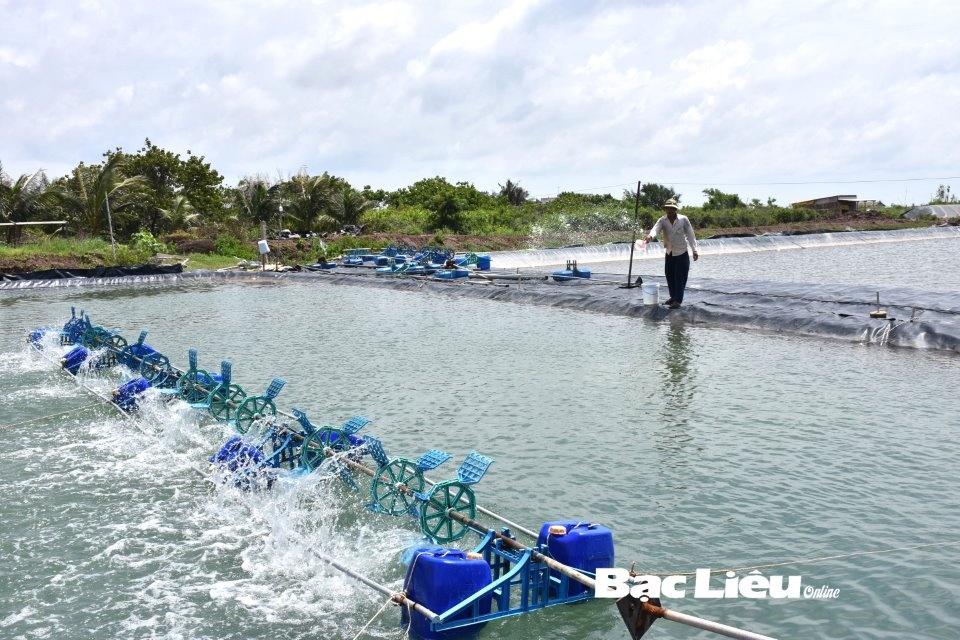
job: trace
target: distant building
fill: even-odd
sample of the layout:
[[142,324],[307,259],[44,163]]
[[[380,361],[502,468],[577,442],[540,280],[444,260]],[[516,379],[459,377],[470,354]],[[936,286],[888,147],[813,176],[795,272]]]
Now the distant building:
[[874,210],[876,209],[885,208],[886,206],[881,200],[871,199],[873,200],[867,199],[858,201],[858,206],[857,210],[860,211]]
[[793,203],[792,208],[806,208],[836,214],[841,214],[849,212],[854,212],[858,210],[858,201],[856,195],[837,195],[821,198]]

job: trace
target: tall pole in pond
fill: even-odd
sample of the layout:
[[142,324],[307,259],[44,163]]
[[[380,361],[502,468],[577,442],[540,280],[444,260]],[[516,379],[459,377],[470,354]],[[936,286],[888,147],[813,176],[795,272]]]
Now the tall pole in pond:
[[261,271],[265,271],[267,256],[267,252],[263,250],[267,245],[267,228],[266,221],[262,220],[260,224],[261,239],[259,248],[261,263]]
[[636,242],[639,217],[639,206],[641,186],[641,181],[638,181],[635,202],[635,217],[630,252],[630,258],[628,268],[628,274],[625,288],[632,288],[632,269],[634,253]]

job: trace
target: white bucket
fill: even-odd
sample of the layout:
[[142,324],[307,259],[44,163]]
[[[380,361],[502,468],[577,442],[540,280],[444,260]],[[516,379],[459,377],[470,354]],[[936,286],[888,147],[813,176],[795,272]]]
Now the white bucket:
[[655,305],[659,304],[659,289],[660,285],[657,283],[643,283],[641,286],[643,297],[643,303],[646,305]]
[[260,254],[263,255],[269,253],[270,251],[268,244],[266,240],[259,240],[258,243],[258,249]]

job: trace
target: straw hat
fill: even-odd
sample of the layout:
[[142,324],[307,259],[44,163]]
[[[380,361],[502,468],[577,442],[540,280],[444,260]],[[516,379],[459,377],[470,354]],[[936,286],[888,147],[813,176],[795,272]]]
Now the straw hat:
[[671,209],[669,208],[675,209],[679,209],[678,203],[677,202],[674,198],[670,198],[665,202],[664,207],[664,208]]

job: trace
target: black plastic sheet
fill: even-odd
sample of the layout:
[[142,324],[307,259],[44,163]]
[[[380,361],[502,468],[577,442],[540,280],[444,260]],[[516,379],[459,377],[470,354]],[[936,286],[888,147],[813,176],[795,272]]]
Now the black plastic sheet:
[[131,267],[108,267],[65,269],[54,269],[12,274],[0,274],[0,280],[12,281],[27,280],[51,280],[69,278],[108,278],[151,275],[178,274],[183,272],[183,264],[165,265],[143,265]]

